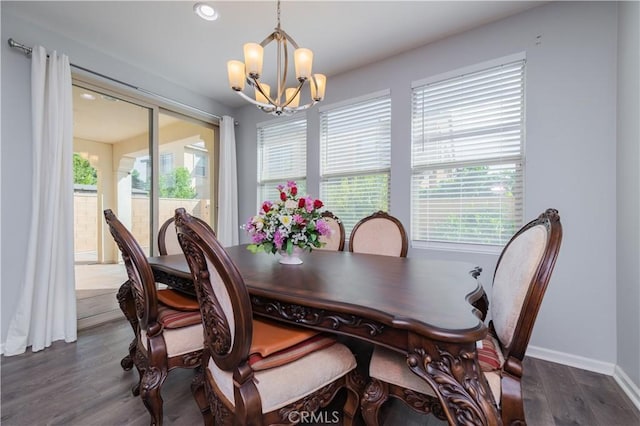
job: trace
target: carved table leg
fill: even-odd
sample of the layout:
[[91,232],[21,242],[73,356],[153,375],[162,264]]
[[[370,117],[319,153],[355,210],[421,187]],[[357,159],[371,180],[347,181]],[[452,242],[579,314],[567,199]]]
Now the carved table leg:
[[431,385],[442,405],[443,410],[449,423],[453,425],[502,425],[492,394],[487,383],[478,366],[474,343],[457,345],[439,344],[425,340],[416,342],[417,339],[409,338],[412,349],[407,356],[407,364],[412,371]]
[[129,354],[121,360],[121,365],[124,370],[129,371],[133,366],[137,343],[138,331],[138,321],[135,310],[135,306],[133,296],[131,285],[131,282],[128,280],[122,284],[116,296],[121,310],[129,322],[134,332],[134,338],[129,346]]
[[378,379],[372,378],[368,385],[366,387],[361,402],[362,415],[365,421],[365,424],[369,426],[375,426],[379,425],[379,411],[383,404],[387,401],[389,394],[388,384],[380,381]]

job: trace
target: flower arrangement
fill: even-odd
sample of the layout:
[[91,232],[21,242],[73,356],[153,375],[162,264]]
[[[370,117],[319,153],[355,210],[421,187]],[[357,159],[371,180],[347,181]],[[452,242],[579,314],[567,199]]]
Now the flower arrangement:
[[296,247],[310,251],[314,248],[322,247],[324,243],[320,242],[319,237],[325,235],[329,235],[331,231],[330,227],[320,214],[319,209],[323,207],[323,202],[309,196],[299,197],[296,182],[290,181],[285,185],[278,185],[279,198],[276,202],[264,201],[258,214],[250,218],[243,227],[251,237],[252,243],[248,245],[247,249],[254,253],[262,251],[269,253],[275,253],[282,250],[291,255]]

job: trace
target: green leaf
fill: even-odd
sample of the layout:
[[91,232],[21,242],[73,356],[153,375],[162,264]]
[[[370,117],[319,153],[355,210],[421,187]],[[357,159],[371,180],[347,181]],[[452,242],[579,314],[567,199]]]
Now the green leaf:
[[254,254],[256,254],[260,249],[261,248],[257,246],[259,245],[254,244],[250,244],[247,246],[247,250]]
[[288,254],[292,254],[293,248],[293,244],[291,240],[288,240],[286,246],[286,250]]

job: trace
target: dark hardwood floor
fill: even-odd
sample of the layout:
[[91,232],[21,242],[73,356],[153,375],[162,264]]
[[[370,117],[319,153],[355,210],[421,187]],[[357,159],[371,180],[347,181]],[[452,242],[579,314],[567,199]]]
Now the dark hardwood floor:
[[[130,389],[137,379],[136,371],[122,371],[119,361],[125,353],[132,335],[129,325],[122,319],[79,332],[78,342],[71,344],[57,342],[45,351],[1,358],[1,412],[0,423],[5,426],[63,425],[74,426],[149,425],[149,417],[140,399],[131,395]],[[574,425],[597,426],[639,426],[640,415],[611,377],[527,357],[525,361],[524,391],[528,425],[554,426]],[[203,422],[192,398],[189,385],[193,372],[189,370],[175,370],[169,376],[162,389],[166,425],[197,425]],[[384,411],[384,424],[390,426],[435,425],[444,424],[429,416],[420,416],[392,401]]]

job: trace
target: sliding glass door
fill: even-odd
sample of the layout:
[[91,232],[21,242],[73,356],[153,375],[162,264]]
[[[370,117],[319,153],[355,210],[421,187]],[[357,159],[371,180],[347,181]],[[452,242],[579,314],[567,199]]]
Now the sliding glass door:
[[215,207],[216,194],[215,185],[217,149],[215,140],[218,135],[213,125],[176,114],[161,110],[159,114],[159,132],[158,143],[159,147],[158,176],[158,212],[160,225],[167,219],[174,216],[175,209],[179,207],[186,208],[187,212],[204,220],[211,225],[215,223]]
[[128,229],[148,256],[157,254],[157,232],[163,222],[174,215],[175,208],[181,207],[210,224],[215,225],[218,128],[212,124],[163,109],[158,105],[82,81],[75,81],[73,88],[74,116],[74,202],[76,278],[79,329],[122,316],[113,294],[127,278],[118,250],[104,220],[103,211],[110,208]]

